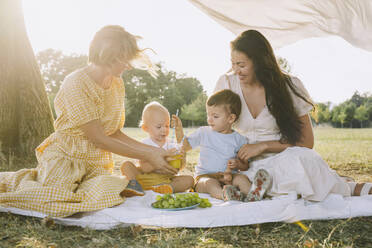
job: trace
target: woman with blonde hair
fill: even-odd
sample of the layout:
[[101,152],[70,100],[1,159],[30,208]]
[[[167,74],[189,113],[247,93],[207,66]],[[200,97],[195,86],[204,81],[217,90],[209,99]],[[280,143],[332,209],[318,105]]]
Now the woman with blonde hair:
[[142,60],[151,69],[142,50],[137,45],[137,37],[131,34],[120,26],[111,25],[101,28],[95,35],[90,45],[89,54],[89,63],[86,67],[76,70],[66,77],[55,99],[55,108],[57,116],[55,123],[55,131],[35,149],[38,163],[36,168],[22,170],[15,172],[0,172],[0,205],[7,207],[14,207],[42,212],[51,216],[62,217],[71,215],[78,212],[98,210],[120,204],[124,201],[125,190],[133,190],[125,176],[112,175],[113,163],[112,153],[147,161],[160,172],[166,174],[175,174],[176,170],[166,162],[166,157],[174,155],[173,151],[168,151],[138,142],[121,132],[125,119],[125,111],[124,102],[125,90],[123,82],[120,76],[123,72],[130,69],[134,60],[139,64]]

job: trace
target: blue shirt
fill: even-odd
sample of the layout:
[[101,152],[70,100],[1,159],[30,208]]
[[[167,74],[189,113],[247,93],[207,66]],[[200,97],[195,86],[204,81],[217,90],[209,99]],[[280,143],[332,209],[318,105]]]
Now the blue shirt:
[[241,146],[248,143],[247,138],[234,131],[229,134],[225,134],[214,131],[208,126],[204,126],[206,127],[201,127],[187,137],[186,137],[189,143],[193,149],[200,146],[200,153],[198,165],[196,166],[195,171],[196,176],[204,174],[208,174],[220,172],[224,172],[226,169],[228,160],[236,157],[239,150],[240,150]]

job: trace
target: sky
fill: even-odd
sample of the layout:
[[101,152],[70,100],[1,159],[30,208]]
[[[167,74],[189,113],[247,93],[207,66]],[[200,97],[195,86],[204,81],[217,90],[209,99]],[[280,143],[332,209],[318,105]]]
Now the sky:
[[[141,37],[140,46],[152,48],[156,53],[151,55],[153,62],[162,62],[165,68],[187,76],[194,77],[199,80],[208,94],[213,91],[217,78],[231,68],[229,42],[235,38],[234,34],[218,24],[196,7],[186,0],[69,0],[23,0],[23,4],[26,27],[30,41],[35,53],[48,48],[52,48],[67,53],[87,54],[89,45],[94,33],[104,25],[115,24],[123,26],[126,30]],[[350,98],[355,91],[372,93],[372,53],[352,46],[341,38],[333,36],[331,37],[306,39],[276,50],[275,54],[287,59],[292,69],[292,74],[300,78],[315,102],[330,102],[338,104]]]

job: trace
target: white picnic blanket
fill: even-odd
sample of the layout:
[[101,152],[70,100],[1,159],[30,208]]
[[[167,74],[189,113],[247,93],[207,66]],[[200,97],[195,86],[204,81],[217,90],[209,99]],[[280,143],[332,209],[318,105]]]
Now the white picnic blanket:
[[[151,191],[147,191],[145,196],[128,198],[123,204],[111,208],[107,208],[99,211],[77,214],[71,217],[65,218],[55,218],[54,221],[59,224],[86,227],[93,229],[109,229],[119,227],[128,226],[132,224],[166,227],[179,227],[202,228],[243,225],[271,222],[294,222],[300,220],[335,219],[362,216],[372,216],[372,195],[368,195],[359,197],[344,197],[334,194],[330,195],[322,202],[317,203],[304,201],[303,199],[297,199],[295,194],[277,197],[270,200],[265,200],[257,202],[245,203],[235,201],[225,202],[212,198],[205,194],[198,194],[204,198],[209,198],[213,206],[210,208],[196,208],[191,210],[175,211],[168,211],[153,209],[151,205],[157,194]],[[43,218],[47,215],[41,213],[13,208],[5,208],[0,206],[0,211],[23,215]]]

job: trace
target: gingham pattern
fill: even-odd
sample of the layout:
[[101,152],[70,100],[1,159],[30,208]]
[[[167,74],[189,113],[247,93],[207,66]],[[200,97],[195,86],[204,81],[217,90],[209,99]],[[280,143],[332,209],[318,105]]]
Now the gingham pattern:
[[58,116],[54,124],[56,131],[43,142],[36,150],[38,162],[37,168],[31,169],[25,169],[15,172],[6,172],[0,173],[0,204],[7,207],[14,207],[39,211],[55,217],[64,217],[79,212],[96,210],[120,204],[125,200],[120,195],[128,182],[125,177],[112,175],[113,162],[111,153],[97,148],[85,138],[79,126],[92,120],[99,119],[104,128],[105,133],[109,135],[122,128],[125,120],[124,105],[125,88],[121,79],[115,78],[109,89],[103,89],[90,79],[83,70],[79,70],[67,76],[55,100],[55,109]]

